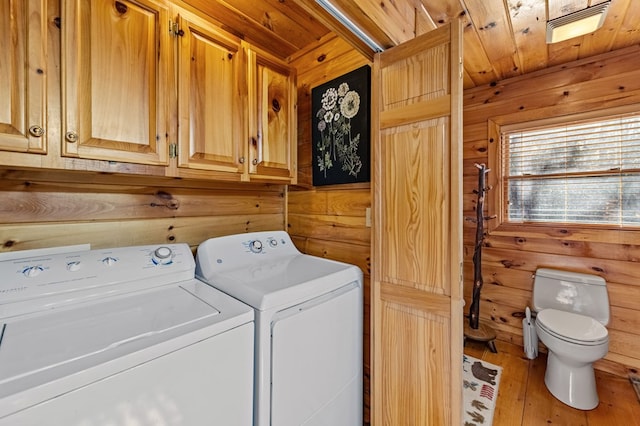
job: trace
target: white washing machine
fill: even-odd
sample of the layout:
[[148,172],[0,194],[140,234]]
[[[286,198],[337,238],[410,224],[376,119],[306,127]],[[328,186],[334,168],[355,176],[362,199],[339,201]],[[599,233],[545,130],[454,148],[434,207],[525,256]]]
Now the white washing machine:
[[252,425],[254,313],[250,307],[194,279],[195,261],[187,244],[173,244],[162,246],[142,246],[91,251],[85,246],[23,252],[7,253],[0,260],[0,426],[52,426],[243,425]]
[[362,271],[356,266],[302,254],[295,247],[287,233],[281,231],[242,234],[210,239],[199,245],[196,256],[196,277],[253,307],[256,314],[254,426],[287,426],[291,425],[346,426],[362,425],[362,378],[363,306]]

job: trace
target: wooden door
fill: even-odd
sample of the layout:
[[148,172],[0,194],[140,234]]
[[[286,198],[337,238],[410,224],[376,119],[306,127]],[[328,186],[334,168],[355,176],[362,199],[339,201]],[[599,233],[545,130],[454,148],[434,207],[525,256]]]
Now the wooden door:
[[250,160],[249,171],[253,180],[264,177],[280,179],[286,182],[295,184],[297,179],[297,140],[296,125],[297,119],[296,102],[296,72],[293,68],[263,52],[254,49],[248,49],[249,53],[249,156]]
[[20,1],[0,0],[0,27],[2,31],[0,35],[0,150],[45,154],[47,150],[46,95],[47,78],[46,57],[46,1]]
[[179,18],[181,35],[178,41],[178,94],[179,140],[178,167],[185,168],[243,174],[246,169],[246,148],[244,143],[247,139],[246,110],[246,61],[239,39],[216,28],[211,24],[195,16],[183,15]]
[[169,18],[168,9],[163,3],[150,0],[111,0],[107,1],[77,0],[63,0],[62,39],[63,139],[62,152],[64,156],[148,164],[168,164],[167,136],[167,95],[172,91],[168,79],[170,52]]
[[372,86],[374,103],[372,108],[374,135],[374,181],[373,194],[374,220],[372,272],[372,352],[373,356],[372,389],[373,396],[372,417],[374,425],[459,425],[461,420],[463,323],[462,264],[462,207],[461,203],[462,165],[461,109],[462,101],[462,53],[460,24],[456,21],[375,56]]

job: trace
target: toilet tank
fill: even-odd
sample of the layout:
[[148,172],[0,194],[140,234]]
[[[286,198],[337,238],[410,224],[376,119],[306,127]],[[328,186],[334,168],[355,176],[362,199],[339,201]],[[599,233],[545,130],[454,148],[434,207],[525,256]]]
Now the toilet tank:
[[609,302],[605,279],[601,277],[594,275],[544,268],[539,268],[535,274],[533,292],[533,305],[536,312],[550,308],[564,311],[573,312],[594,318],[605,326],[608,324],[610,316]]

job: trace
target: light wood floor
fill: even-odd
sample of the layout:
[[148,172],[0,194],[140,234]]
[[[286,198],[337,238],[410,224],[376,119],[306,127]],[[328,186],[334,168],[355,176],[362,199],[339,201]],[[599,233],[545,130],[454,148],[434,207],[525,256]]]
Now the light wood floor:
[[491,353],[483,343],[468,341],[464,349],[465,354],[472,356],[503,367],[493,426],[527,426],[550,425],[585,426],[640,426],[640,404],[628,379],[596,370],[596,381],[600,403],[596,409],[588,411],[573,409],[554,398],[547,389],[544,383],[544,374],[546,366],[546,354],[542,353],[534,360],[528,360],[524,355],[522,347],[496,340],[498,353]]

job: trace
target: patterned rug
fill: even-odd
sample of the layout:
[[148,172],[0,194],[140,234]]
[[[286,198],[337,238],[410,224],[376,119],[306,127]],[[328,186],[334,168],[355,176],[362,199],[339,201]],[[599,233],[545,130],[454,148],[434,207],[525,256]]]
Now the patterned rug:
[[495,404],[498,394],[498,388],[502,371],[502,367],[498,366],[492,364],[467,355],[463,355],[463,426],[488,426],[492,425],[495,408]]

